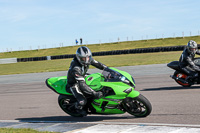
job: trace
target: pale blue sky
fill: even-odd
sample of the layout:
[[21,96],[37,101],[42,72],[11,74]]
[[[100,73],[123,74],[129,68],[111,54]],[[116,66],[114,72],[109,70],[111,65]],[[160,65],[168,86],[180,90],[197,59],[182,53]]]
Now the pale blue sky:
[[22,50],[37,49],[39,45],[40,48],[51,47],[58,47],[62,42],[64,46],[74,45],[76,37],[78,40],[83,37],[83,43],[99,43],[99,39],[102,43],[112,41],[116,41],[119,36],[120,41],[130,40],[136,40],[156,38],[178,36],[182,36],[182,32],[184,32],[185,36],[189,36],[191,31],[191,35],[197,35],[200,28],[200,0],[56,0],[0,0],[0,52],[10,50],[17,50],[24,49]]

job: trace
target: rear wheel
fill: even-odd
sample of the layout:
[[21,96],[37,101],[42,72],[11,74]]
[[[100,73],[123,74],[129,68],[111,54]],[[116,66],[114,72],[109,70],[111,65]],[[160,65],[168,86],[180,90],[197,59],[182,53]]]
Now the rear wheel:
[[137,117],[144,117],[148,116],[151,112],[152,111],[152,107],[151,104],[147,98],[145,98],[141,93],[138,97],[134,98],[126,98],[123,105],[125,110],[130,114],[133,115]]
[[[184,82],[187,77],[187,75],[182,73],[175,72],[174,75],[176,77],[177,77],[182,80],[183,80]],[[184,87],[189,87],[193,84],[188,83],[180,82],[182,81],[178,80],[175,79],[176,82],[180,85]]]
[[76,100],[73,96],[61,95],[59,95],[58,100],[59,105],[62,110],[66,113],[72,116],[77,117],[83,117],[83,115],[76,112],[75,108],[75,104]]

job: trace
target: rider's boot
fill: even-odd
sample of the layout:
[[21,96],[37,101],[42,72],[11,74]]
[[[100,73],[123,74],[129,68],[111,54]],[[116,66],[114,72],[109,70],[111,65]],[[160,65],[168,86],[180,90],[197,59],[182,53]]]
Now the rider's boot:
[[103,97],[103,94],[100,90],[99,92],[94,92],[93,94],[96,99],[101,99],[99,98]]
[[185,80],[187,81],[185,82],[191,82],[192,81],[197,82],[197,79],[199,75],[198,74],[197,72],[196,74],[195,74],[191,76],[187,76]]
[[187,83],[191,81],[189,80],[191,80],[193,76],[187,76],[185,80]]
[[192,81],[193,80],[195,82],[199,81],[198,80],[199,74],[197,72],[193,77]]
[[75,104],[75,106],[76,112],[84,116],[88,115],[87,114],[87,113],[84,109],[83,111],[83,106],[79,105],[77,101]]

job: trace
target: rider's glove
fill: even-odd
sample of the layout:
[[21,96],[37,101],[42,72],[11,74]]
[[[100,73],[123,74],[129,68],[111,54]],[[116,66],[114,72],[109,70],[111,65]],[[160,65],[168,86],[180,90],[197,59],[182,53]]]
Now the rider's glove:
[[199,67],[195,65],[194,67],[193,65],[193,69],[197,71],[200,71],[200,68]]
[[103,93],[99,91],[100,92],[95,92],[94,96],[95,96],[96,99],[101,99],[99,98],[103,97]]

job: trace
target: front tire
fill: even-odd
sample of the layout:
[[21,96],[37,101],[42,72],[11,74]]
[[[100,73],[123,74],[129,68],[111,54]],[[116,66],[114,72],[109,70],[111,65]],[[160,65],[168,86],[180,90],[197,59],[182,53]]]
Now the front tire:
[[75,105],[76,100],[73,96],[63,95],[59,95],[58,99],[58,103],[61,109],[66,113],[74,117],[83,117],[83,115],[76,112],[74,105]]
[[152,107],[151,104],[147,98],[145,98],[141,93],[138,97],[134,98],[126,98],[123,105],[125,110],[130,114],[133,115],[137,117],[144,117],[148,116],[151,112],[152,111]]

